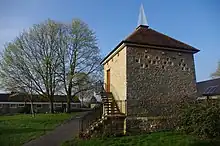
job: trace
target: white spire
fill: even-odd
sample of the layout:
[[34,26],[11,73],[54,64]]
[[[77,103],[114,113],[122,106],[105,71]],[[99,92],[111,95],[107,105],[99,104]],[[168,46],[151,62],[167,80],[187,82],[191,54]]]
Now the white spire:
[[147,20],[145,14],[143,4],[141,4],[139,15],[138,23],[138,27],[139,25],[143,25],[148,26]]

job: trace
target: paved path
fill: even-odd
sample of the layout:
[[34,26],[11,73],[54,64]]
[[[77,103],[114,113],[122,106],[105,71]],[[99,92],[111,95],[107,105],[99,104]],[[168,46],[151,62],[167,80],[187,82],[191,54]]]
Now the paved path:
[[51,132],[27,143],[22,146],[61,146],[61,144],[65,141],[70,140],[75,136],[78,134],[79,130],[79,122],[80,118],[86,113],[83,113],[75,117],[66,123],[58,127],[54,130]]

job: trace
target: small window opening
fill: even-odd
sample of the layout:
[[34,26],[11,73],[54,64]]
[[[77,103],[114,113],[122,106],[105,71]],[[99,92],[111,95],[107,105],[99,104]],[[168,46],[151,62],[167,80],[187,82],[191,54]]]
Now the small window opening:
[[174,62],[170,61],[169,60],[169,65],[173,66],[174,64]]
[[167,63],[165,60],[164,62],[165,66]]
[[181,59],[181,62],[184,62],[184,59]]
[[140,59],[136,59],[136,62],[139,63],[140,63]]
[[167,58],[167,61],[170,61],[170,58]]
[[165,67],[166,66],[162,65],[162,69],[165,69]]
[[144,68],[144,64],[141,64],[141,67]]
[[172,59],[176,59],[175,55],[174,57],[173,55]]
[[153,60],[153,64],[156,64],[156,60]]

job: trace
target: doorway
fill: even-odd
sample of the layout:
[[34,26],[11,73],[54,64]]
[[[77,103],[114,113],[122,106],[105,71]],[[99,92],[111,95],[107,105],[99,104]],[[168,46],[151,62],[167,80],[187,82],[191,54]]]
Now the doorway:
[[107,70],[107,76],[106,89],[107,92],[110,92],[110,83],[111,85],[110,80],[110,70],[111,69]]

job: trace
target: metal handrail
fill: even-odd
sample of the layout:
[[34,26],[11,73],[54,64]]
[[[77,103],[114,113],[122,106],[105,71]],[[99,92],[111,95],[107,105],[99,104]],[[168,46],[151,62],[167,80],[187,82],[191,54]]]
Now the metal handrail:
[[[88,129],[90,125],[91,125],[95,122],[104,117],[102,117],[106,111],[105,112],[105,108],[103,108],[103,103],[99,104],[101,105],[98,105],[91,110],[91,111],[86,114],[81,118],[80,127],[80,131],[83,132]],[[100,80],[97,83],[96,81],[95,89],[97,93],[105,93],[106,91],[104,87],[105,84]],[[117,109],[121,114],[122,112],[119,107],[119,104],[122,110],[123,103],[122,105],[123,101],[125,104],[124,106],[126,107],[126,100],[115,100],[113,96],[112,98],[114,106],[115,104]]]
[[96,105],[92,110],[88,112],[81,118],[79,124],[80,122],[80,131],[83,132],[89,128],[89,126],[98,120],[102,118],[103,110],[102,110],[103,108],[101,103],[100,105]]

